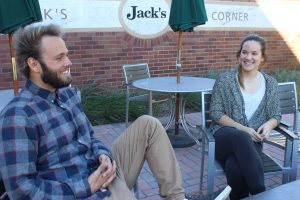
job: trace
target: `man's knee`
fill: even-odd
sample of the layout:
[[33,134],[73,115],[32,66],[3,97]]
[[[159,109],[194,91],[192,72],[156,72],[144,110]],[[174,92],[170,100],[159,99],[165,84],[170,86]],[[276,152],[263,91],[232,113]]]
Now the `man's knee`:
[[139,123],[146,123],[144,124],[153,123],[160,123],[160,121],[152,116],[148,115],[143,115],[139,117],[135,120]]
[[[144,116],[140,116],[136,121],[143,130],[143,133],[147,134],[151,134],[149,136],[151,137],[155,135],[157,136],[162,134],[166,134],[163,126],[160,121],[156,118],[149,115],[142,115]],[[145,131],[146,130],[148,131]]]

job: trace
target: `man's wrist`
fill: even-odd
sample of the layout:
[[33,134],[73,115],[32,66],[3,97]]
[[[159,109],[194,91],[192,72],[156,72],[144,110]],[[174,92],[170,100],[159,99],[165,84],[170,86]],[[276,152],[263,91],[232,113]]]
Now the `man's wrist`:
[[113,160],[109,154],[100,154],[98,158],[100,159],[98,160],[102,159],[99,157],[104,156],[108,157],[112,164]]

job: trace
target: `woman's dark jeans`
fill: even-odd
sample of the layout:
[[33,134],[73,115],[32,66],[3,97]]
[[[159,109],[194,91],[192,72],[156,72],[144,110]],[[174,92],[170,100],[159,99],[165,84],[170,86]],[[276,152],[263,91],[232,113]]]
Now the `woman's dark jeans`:
[[249,196],[249,194],[256,194],[261,192],[265,190],[264,179],[263,166],[261,154],[262,154],[262,142],[253,142],[250,135],[242,131],[235,128],[229,127],[222,127],[214,134],[216,145],[216,158],[222,165],[224,169],[227,179],[227,184],[233,188],[230,194],[230,200],[240,199]]

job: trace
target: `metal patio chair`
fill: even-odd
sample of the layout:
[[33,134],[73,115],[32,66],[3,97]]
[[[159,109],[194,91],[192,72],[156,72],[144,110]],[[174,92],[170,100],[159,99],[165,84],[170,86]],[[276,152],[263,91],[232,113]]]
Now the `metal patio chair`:
[[[170,96],[168,94],[156,93],[152,94],[152,92],[150,91],[143,91],[132,86],[132,83],[137,80],[142,79],[150,78],[150,74],[148,64],[146,63],[142,63],[144,64],[138,64],[124,65],[122,66],[123,70],[123,74],[125,79],[126,99],[126,108],[125,113],[126,111],[125,117],[126,127],[128,127],[129,115],[129,103],[132,101],[140,101],[149,102],[149,108],[148,106],[149,115],[153,115],[152,105],[155,103],[164,102],[168,101]],[[170,109],[171,112],[174,109]]]
[[[292,131],[298,135],[299,137],[299,132],[298,128],[299,124],[299,114],[298,116],[299,110],[297,96],[296,82],[284,82],[278,84],[279,91],[280,105],[282,115],[290,115],[293,119],[292,123],[288,123],[283,121],[281,123],[282,126]],[[268,138],[267,142],[276,145],[281,148],[284,148],[286,141],[285,137],[275,132],[271,134],[269,138]],[[300,146],[298,150],[300,153]]]
[[[212,121],[209,112],[211,96],[211,91],[209,92],[203,92],[201,97],[202,105],[202,126],[199,127],[202,134],[202,155],[200,177],[200,189],[201,191],[203,186],[204,166],[204,160],[207,153],[207,192],[208,196],[212,196],[214,192],[214,177],[218,175],[224,175],[224,172],[221,166],[215,158],[215,140],[213,136],[208,129]],[[281,134],[286,138],[287,142],[284,149],[285,151],[284,161],[283,166],[277,162],[270,156],[263,152],[263,157],[264,171],[265,175],[269,175],[281,173],[283,176],[282,182],[284,183],[292,181],[296,179],[297,162],[298,152],[299,140],[298,136],[291,131],[282,126],[278,126],[275,131]]]

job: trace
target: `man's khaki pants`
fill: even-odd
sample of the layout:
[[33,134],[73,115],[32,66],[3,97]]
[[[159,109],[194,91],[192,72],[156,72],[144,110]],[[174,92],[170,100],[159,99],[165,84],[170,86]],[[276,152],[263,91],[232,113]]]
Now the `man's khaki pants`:
[[175,156],[174,152],[164,128],[158,120],[150,116],[141,116],[126,130],[114,141],[111,151],[113,159],[117,162],[117,177],[109,188],[112,195],[106,199],[111,200],[131,200],[135,198],[131,190],[133,187],[146,159],[152,172],[155,177],[159,187],[159,191],[161,196],[169,200],[184,200],[184,191],[181,178],[180,169]]

